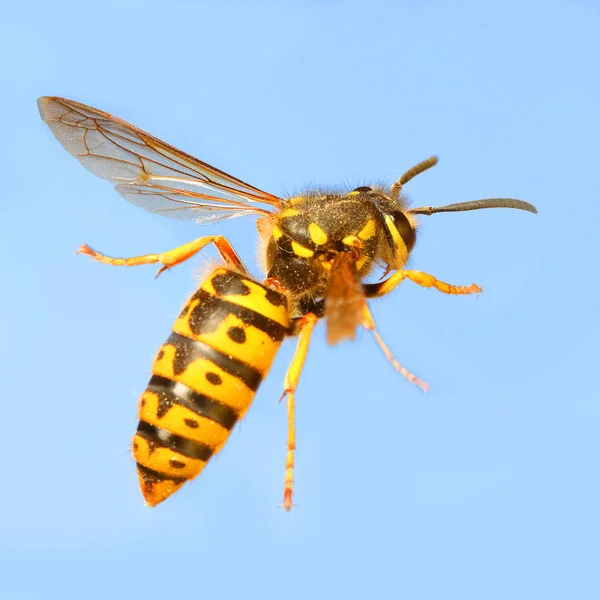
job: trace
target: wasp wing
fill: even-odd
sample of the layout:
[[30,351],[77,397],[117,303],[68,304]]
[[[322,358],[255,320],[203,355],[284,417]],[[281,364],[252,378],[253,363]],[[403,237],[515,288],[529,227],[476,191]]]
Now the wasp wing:
[[256,205],[260,203],[281,209],[281,199],[252,186],[183,152],[128,123],[107,113],[74,101],[55,97],[42,97],[37,101],[41,116],[67,151],[77,158],[83,166],[96,175],[115,184],[115,189],[128,201],[149,211],[180,219],[192,220],[204,224],[227,218],[249,214],[270,215],[271,211]]

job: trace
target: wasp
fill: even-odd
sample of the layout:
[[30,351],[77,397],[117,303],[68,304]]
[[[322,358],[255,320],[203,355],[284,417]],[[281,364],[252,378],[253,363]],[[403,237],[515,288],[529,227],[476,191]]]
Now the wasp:
[[[161,265],[157,274],[180,264],[213,243],[225,265],[214,269],[184,305],[171,334],[154,359],[151,380],[139,399],[139,424],[132,443],[142,493],[148,505],[156,506],[201,472],[208,461],[225,443],[233,426],[246,413],[284,338],[298,336],[297,349],[285,377],[283,396],[287,400],[288,431],[283,506],[288,512],[293,505],[293,475],[296,438],[294,419],[296,390],[316,322],[325,319],[329,345],[353,338],[359,325],[369,330],[394,368],[425,391],[428,386],[398,362],[378,332],[366,300],[387,295],[406,279],[447,294],[478,294],[483,290],[477,285],[459,286],[448,284],[424,272],[404,269],[417,238],[418,216],[493,208],[511,208],[537,213],[534,205],[511,198],[491,198],[443,206],[411,208],[402,192],[405,183],[438,163],[435,155],[409,169],[389,189],[362,186],[348,193],[311,191],[287,200],[260,190],[165,143],[121,119],[81,103],[57,97],[42,97],[37,101],[41,115],[63,147],[93,173],[115,184],[116,191],[129,202],[153,213],[208,225],[227,218],[256,215],[266,276],[262,283],[254,279],[228,240],[220,235],[204,236],[169,251],[126,258],[112,258],[82,244],[77,251],[99,262],[115,266]],[[383,268],[383,276],[375,283],[364,282],[375,267]]]

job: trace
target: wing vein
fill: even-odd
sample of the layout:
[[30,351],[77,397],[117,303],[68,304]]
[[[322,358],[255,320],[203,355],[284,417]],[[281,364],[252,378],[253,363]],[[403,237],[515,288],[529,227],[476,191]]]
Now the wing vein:
[[44,97],[37,100],[41,116],[64,147],[94,174],[115,184],[115,189],[128,201],[149,211],[184,219],[192,219],[200,223],[214,222],[221,219],[253,214],[262,216],[274,214],[263,207],[256,207],[255,203],[281,208],[281,199],[252,186],[187,154],[116,117],[99,110],[70,100],[53,97]]

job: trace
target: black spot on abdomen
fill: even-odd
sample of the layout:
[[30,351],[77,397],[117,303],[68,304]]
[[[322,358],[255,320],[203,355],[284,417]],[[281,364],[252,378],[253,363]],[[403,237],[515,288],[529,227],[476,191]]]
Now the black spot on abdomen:
[[208,382],[214,385],[221,385],[222,383],[222,379],[218,373],[212,372],[207,372],[205,376]]
[[240,344],[245,343],[246,339],[246,333],[244,329],[240,327],[230,327],[227,332],[228,337],[234,342]]

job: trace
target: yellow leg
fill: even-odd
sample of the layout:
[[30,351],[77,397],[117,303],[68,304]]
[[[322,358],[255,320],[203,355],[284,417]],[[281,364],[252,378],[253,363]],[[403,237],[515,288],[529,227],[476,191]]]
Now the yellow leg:
[[156,274],[157,278],[164,271],[183,262],[201,250],[209,244],[213,243],[221,256],[228,266],[247,273],[247,270],[228,240],[222,236],[205,236],[197,239],[166,252],[158,254],[151,254],[127,258],[113,258],[95,251],[83,243],[78,249],[76,253],[88,255],[94,260],[114,266],[134,266],[159,263],[163,265]]
[[280,401],[287,396],[288,437],[287,444],[286,466],[284,484],[284,495],[283,506],[288,512],[292,509],[294,457],[296,445],[295,418],[295,392],[307,355],[311,336],[318,319],[314,314],[309,313],[300,318],[300,329],[298,344],[291,364],[286,374],[284,382],[285,389]]
[[420,387],[423,391],[427,392],[429,388],[428,384],[418,378],[399,363],[381,337],[377,331],[374,320],[365,302],[364,308],[363,325],[367,330],[371,331],[377,343],[392,366],[410,382]]
[[448,294],[465,295],[474,293],[479,294],[484,289],[474,283],[468,286],[455,286],[438,280],[431,275],[420,271],[408,270],[399,270],[390,277],[384,281],[376,284],[366,284],[365,287],[366,294],[368,298],[379,297],[388,294],[400,284],[404,279],[408,279],[421,286],[427,288],[434,288],[441,292]]

